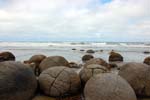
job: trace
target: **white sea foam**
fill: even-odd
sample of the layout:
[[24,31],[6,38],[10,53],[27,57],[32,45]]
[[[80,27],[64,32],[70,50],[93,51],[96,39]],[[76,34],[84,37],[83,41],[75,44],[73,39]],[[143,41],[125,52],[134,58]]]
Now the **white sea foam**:
[[[103,53],[101,52],[97,52],[93,55],[96,57],[100,57],[106,60],[108,60],[108,55],[111,50],[114,50],[120,53],[124,56],[125,61],[135,61],[142,62],[144,58],[148,56],[148,54],[146,55],[142,52],[147,51],[149,51],[150,49],[150,43],[122,43],[104,42],[0,42],[0,51],[9,51],[15,54],[15,55],[18,61],[19,60],[23,61],[35,54],[43,54],[48,56],[59,55],[63,56],[69,60],[72,61],[81,61],[81,57],[87,52],[81,52],[80,50],[82,49],[86,51],[86,50],[91,49],[99,51],[101,50],[105,51]],[[75,52],[74,50],[73,52],[72,48],[76,48]]]
[[0,47],[49,47],[53,46],[56,47],[54,46],[59,47],[126,47],[133,48],[131,47],[136,48],[136,47],[141,48],[146,47],[146,48],[150,47],[150,45],[146,43],[114,43],[108,42],[110,43],[104,42],[0,42]]

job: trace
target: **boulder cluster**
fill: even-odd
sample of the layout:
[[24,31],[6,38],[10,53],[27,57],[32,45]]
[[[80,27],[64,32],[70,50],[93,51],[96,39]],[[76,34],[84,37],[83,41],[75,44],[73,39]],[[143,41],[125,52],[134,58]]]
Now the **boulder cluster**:
[[65,58],[61,56],[47,56],[40,54],[31,56],[31,58],[23,62],[19,62],[15,61],[15,56],[10,52],[4,52],[0,53],[0,100],[61,100],[84,100],[100,100],[138,100],[137,97],[150,97],[150,69],[149,62],[149,57],[145,59],[143,63],[137,63],[133,62],[122,64],[120,68],[115,70],[117,70],[117,74],[113,72],[114,68],[111,67],[109,62],[118,62],[123,62],[123,58],[120,54],[113,51],[110,54],[108,62],[100,58],[96,58],[92,55],[86,55],[81,58],[83,62],[82,64],[78,64],[74,62],[70,62]]

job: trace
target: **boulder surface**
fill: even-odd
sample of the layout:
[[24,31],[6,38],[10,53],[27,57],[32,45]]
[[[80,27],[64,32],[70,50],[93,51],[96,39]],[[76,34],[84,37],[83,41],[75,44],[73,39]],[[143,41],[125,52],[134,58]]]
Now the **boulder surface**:
[[124,65],[120,68],[119,75],[124,78],[124,79],[128,81],[128,82],[134,90],[137,95],[140,96],[150,96],[150,67],[148,65],[140,63],[136,63],[132,62],[134,63],[128,63]]
[[68,66],[69,68],[69,63],[64,57],[60,56],[51,56],[46,58],[40,63],[39,68],[40,68],[40,72],[41,72],[49,68],[57,66],[57,67],[60,66]]
[[107,74],[98,75],[91,78],[87,83],[84,90],[85,100],[137,100],[136,97],[136,96],[133,90],[129,84],[122,78],[119,75],[107,73]]
[[90,64],[92,65],[89,65],[81,70],[79,74],[80,74],[80,77],[83,84],[85,84],[89,79],[95,75],[103,73],[106,73],[107,71],[106,67],[100,65],[94,64]]
[[1,52],[0,55],[0,62],[7,61],[15,61],[15,57],[13,53],[9,52]]
[[1,62],[0,65],[0,100],[29,100],[33,97],[37,87],[37,81],[35,76],[31,68],[30,68],[19,62],[9,61],[4,61],[6,62]]
[[111,52],[109,58],[109,60],[110,62],[123,61],[123,56],[120,54],[115,52]]
[[79,90],[81,85],[80,78],[78,74],[70,68],[64,67],[65,66],[61,66],[57,67],[53,67],[46,70],[41,73],[39,77],[39,82],[41,90],[47,95],[57,97],[59,97],[67,95],[74,94],[78,93]]

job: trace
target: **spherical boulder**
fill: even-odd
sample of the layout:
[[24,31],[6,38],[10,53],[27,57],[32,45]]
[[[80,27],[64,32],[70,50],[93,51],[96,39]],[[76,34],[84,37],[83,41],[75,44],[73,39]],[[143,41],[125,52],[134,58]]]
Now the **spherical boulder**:
[[95,76],[90,79],[87,83],[84,90],[85,100],[137,100],[136,97],[136,96],[133,90],[129,84],[122,78],[119,76],[115,74],[105,73],[107,74],[97,75]]
[[111,52],[109,57],[109,61],[112,62],[119,61],[123,61],[123,58],[121,54],[115,52]]
[[79,50],[82,51],[86,51],[83,49]]
[[35,76],[33,72],[30,68],[19,62],[9,61],[4,61],[6,62],[1,62],[0,65],[0,100],[29,100],[33,97],[37,87],[37,81]]
[[[29,64],[33,67],[32,68],[34,71],[35,75],[37,75],[37,77],[40,73],[39,64],[40,66],[40,63],[47,57],[44,55],[36,55],[32,56],[29,60],[25,61],[24,62],[24,63]],[[34,63],[34,66],[31,65],[33,65]]]
[[95,53],[95,51],[90,49],[91,50],[87,50],[86,53]]
[[76,50],[76,48],[71,49],[74,50]]
[[96,64],[104,66],[109,69],[109,64],[104,60],[100,58],[94,58],[92,59],[87,61],[84,65],[84,67],[86,67],[91,64]]
[[150,96],[150,67],[148,65],[140,63],[128,63],[124,65],[120,68],[120,70],[118,74],[126,80],[127,80],[130,85],[131,85],[135,92],[138,96]]
[[103,52],[105,50],[100,50],[100,52]]
[[0,55],[0,62],[7,61],[15,61],[15,57],[14,54],[13,54],[10,52],[1,52]]
[[144,63],[148,65],[150,65],[150,57],[146,57],[143,62]]
[[34,63],[38,65],[47,57],[44,55],[40,55],[42,54],[38,55],[34,55],[28,60],[26,61],[29,63]]
[[91,55],[85,55],[82,57],[82,61],[85,62],[89,60],[95,58]]
[[70,68],[68,68],[63,66],[59,67],[61,66],[57,67],[55,67],[49,68],[41,73],[39,77],[39,82],[41,90],[47,95],[57,97],[64,96],[72,94],[74,94],[78,93],[79,90],[81,85],[80,78],[78,74]]
[[68,66],[69,68],[69,63],[64,57],[60,56],[51,56],[46,58],[40,63],[39,68],[40,68],[40,72],[41,72],[51,67],[60,66]]
[[142,53],[146,54],[150,54],[150,51],[145,51]]
[[92,64],[90,65],[89,65],[81,70],[79,74],[80,74],[81,82],[82,80],[83,86],[92,76],[102,73],[106,73],[107,71],[106,67],[102,66],[103,65]]

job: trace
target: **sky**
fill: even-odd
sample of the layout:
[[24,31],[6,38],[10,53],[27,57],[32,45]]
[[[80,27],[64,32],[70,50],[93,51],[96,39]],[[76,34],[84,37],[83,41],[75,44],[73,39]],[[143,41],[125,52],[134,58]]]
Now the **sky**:
[[0,41],[94,41],[123,42],[150,42],[150,0],[0,0]]

